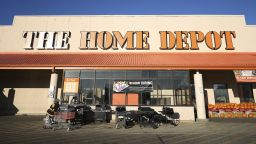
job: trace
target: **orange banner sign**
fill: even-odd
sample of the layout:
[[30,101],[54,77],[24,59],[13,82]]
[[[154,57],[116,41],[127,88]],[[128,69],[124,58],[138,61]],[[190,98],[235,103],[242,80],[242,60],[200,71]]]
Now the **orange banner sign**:
[[64,88],[63,92],[66,93],[78,93],[79,85],[79,78],[65,78],[64,81]]

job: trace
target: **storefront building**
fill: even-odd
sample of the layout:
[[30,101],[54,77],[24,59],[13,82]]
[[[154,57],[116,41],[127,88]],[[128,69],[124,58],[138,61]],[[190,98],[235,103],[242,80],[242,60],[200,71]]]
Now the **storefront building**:
[[195,120],[194,107],[196,107],[198,119],[207,119],[208,104],[229,103],[239,104],[245,102],[255,103],[256,93],[256,59],[255,40],[256,26],[250,26],[246,25],[244,16],[208,16],[203,16],[16,16],[12,26],[0,26],[0,86],[1,90],[0,107],[0,115],[21,114],[44,114],[49,105],[57,98],[64,102],[70,102],[73,97],[78,97],[83,102],[93,107],[97,104],[106,104],[111,105],[113,110],[117,105],[126,105],[128,109],[135,110],[140,106],[151,106],[159,112],[163,106],[173,107],[175,111],[179,112],[182,120]]

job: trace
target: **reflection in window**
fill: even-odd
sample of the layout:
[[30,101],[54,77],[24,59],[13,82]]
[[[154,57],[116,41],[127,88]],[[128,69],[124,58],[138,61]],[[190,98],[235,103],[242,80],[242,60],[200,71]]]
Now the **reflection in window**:
[[227,86],[226,84],[213,84],[214,94],[215,99],[215,103],[225,103],[229,102],[229,100]]
[[93,93],[94,89],[94,79],[81,79],[80,82],[80,96],[82,97],[82,101],[86,103],[87,104],[92,105],[94,102],[94,97]]
[[95,88],[95,104],[109,104],[109,92],[110,88],[109,87],[109,83],[108,79],[96,79]]

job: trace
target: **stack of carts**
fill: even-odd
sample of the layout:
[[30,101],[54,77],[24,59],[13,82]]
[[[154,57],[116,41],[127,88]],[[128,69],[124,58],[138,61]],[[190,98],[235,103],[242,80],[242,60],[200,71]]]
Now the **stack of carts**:
[[162,113],[164,117],[163,116],[162,122],[167,124],[169,123],[175,126],[178,126],[180,122],[180,117],[179,113],[175,113],[173,109],[173,108],[163,106],[161,113]]

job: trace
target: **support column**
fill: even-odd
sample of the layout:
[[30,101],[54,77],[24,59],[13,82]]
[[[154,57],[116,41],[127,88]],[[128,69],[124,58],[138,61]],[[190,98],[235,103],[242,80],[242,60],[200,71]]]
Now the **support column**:
[[194,77],[195,93],[196,102],[197,114],[197,118],[200,119],[206,119],[205,103],[204,94],[203,84],[202,73],[201,75],[198,71],[195,75],[194,73]]
[[50,106],[54,101],[57,97],[56,93],[57,95],[57,86],[58,78],[58,74],[57,74],[53,72],[51,75],[50,84],[48,96],[48,107],[50,107]]

